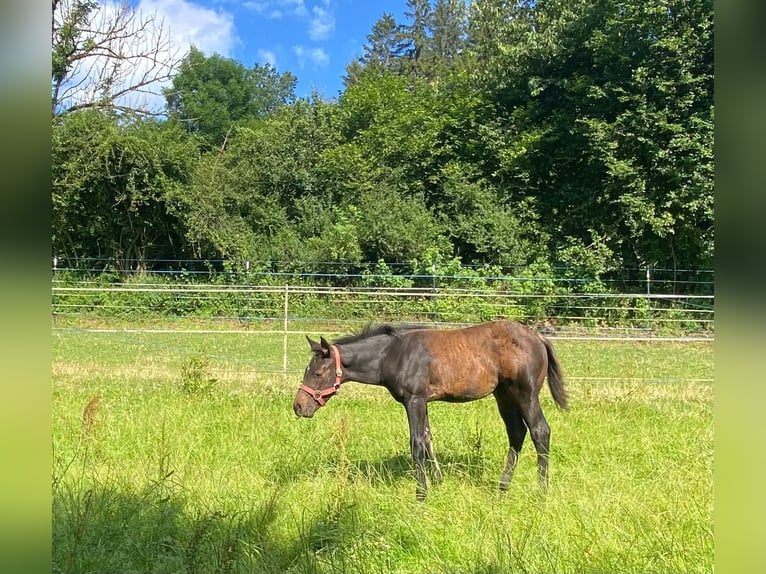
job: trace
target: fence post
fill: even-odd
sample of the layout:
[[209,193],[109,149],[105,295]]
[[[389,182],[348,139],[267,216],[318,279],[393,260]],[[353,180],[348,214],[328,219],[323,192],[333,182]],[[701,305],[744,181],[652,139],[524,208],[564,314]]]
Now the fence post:
[[288,320],[289,298],[289,287],[286,283],[284,293],[283,322],[283,383],[287,385],[287,375],[288,353]]
[[435,323],[438,319],[438,309],[437,292],[438,294],[436,271],[436,267],[435,263],[432,263],[431,268],[432,277],[433,293],[431,300],[432,316],[431,321]]
[[647,265],[646,274],[646,284],[647,306],[647,329],[651,335],[652,329],[652,320],[651,297],[651,268]]

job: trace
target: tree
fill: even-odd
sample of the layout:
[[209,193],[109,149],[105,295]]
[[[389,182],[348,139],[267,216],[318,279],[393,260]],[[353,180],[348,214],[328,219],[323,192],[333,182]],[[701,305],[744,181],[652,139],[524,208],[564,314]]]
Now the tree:
[[[225,147],[208,151],[197,166],[180,212],[187,231],[187,238],[197,257],[228,257],[275,262],[302,260],[305,247],[298,241],[309,237],[299,235],[303,217],[312,211],[321,211],[332,205],[332,201],[324,201],[326,193],[320,184],[317,166],[322,151],[337,142],[337,129],[334,124],[333,105],[322,101],[317,95],[311,100],[301,99],[243,127],[237,127],[231,132]],[[315,220],[326,221],[319,212]]]
[[201,136],[209,145],[220,146],[235,125],[245,125],[248,121],[262,117],[282,106],[292,103],[295,99],[294,90],[298,80],[289,71],[281,75],[268,64],[264,66],[257,64],[251,69],[232,59],[215,54],[208,57],[193,46],[180,66],[179,73],[172,79],[172,86],[164,89],[168,113],[171,118],[183,122],[188,130]]
[[434,56],[439,68],[449,69],[463,52],[466,40],[466,6],[464,0],[437,0],[433,10],[432,27],[432,48]]
[[482,70],[496,68],[500,63],[497,59],[504,49],[517,49],[517,43],[510,38],[511,32],[515,26],[529,10],[526,5],[528,2],[512,0],[478,0],[470,3],[468,23],[468,36],[467,41],[472,57],[472,63]]
[[347,89],[358,82],[362,74],[368,72],[375,74],[388,71],[398,73],[402,72],[401,49],[401,28],[390,13],[385,13],[374,25],[371,32],[367,37],[367,43],[363,48],[364,52],[362,56],[351,62],[346,68],[346,75],[344,79],[344,84]]
[[373,190],[362,194],[356,221],[360,247],[367,261],[383,261],[388,263],[422,261],[429,252],[443,254],[449,253],[451,246],[444,236],[444,230],[425,205],[422,195],[403,193],[387,182],[382,182]]
[[404,15],[410,23],[401,27],[402,40],[401,44],[405,66],[405,72],[420,77],[428,77],[428,67],[432,58],[432,53],[430,31],[432,27],[432,14],[429,0],[407,0],[407,10]]
[[[473,28],[483,31],[475,44],[488,59],[477,84],[489,103],[485,121],[499,121],[505,144],[496,146],[492,182],[515,198],[535,197],[543,226],[550,229],[554,253],[571,245],[591,245],[601,253],[606,245],[612,252],[612,266],[645,267],[708,266],[712,261],[712,62],[712,2],[681,2],[671,7],[662,0],[619,2],[612,0],[551,0],[519,4],[502,26]],[[474,7],[486,23],[499,16],[499,0],[485,0]]]
[[372,159],[379,167],[399,174],[396,180],[412,192],[422,192],[432,172],[436,169],[435,162],[441,152],[438,141],[444,117],[438,113],[438,98],[432,87],[419,79],[385,73],[379,76],[367,75],[359,83],[346,91],[340,98],[341,133],[359,146],[365,156]]
[[126,125],[96,110],[85,110],[54,119],[52,139],[52,229],[54,253],[75,260],[82,258],[107,258],[121,268],[143,268],[148,259],[172,259],[183,255],[184,234],[177,217],[179,199],[190,179],[189,175],[198,157],[197,148],[181,131],[168,124],[149,120],[134,121]]
[[[345,270],[357,272],[363,261],[419,261],[412,270],[428,261],[503,266],[539,262],[570,266],[578,276],[598,278],[621,267],[710,267],[713,247],[713,50],[712,1],[618,0],[473,0],[467,14],[462,0],[437,0],[429,17],[423,0],[408,3],[408,26],[399,26],[388,13],[376,23],[362,57],[348,67],[347,88],[336,103],[293,98],[294,78],[266,66],[249,69],[238,62],[191,49],[166,96],[170,119],[165,122],[127,122],[124,115],[90,110],[54,118],[54,245],[58,253],[138,259],[181,250],[196,257],[237,257],[281,262],[282,269],[303,270],[310,259],[345,260]],[[69,21],[73,31],[88,21],[90,4],[81,2]],[[405,42],[418,36],[420,49],[407,55]]]
[[447,236],[453,245],[455,254],[466,264],[511,266],[528,264],[547,255],[541,248],[540,233],[536,214],[526,200],[510,206],[505,197],[482,177],[477,177],[475,167],[457,162],[451,162],[443,168],[439,179],[441,188],[435,210]]
[[434,81],[452,69],[458,57],[464,50],[466,41],[467,11],[465,3],[460,0],[438,0],[432,10],[430,0],[407,0],[404,24],[398,24],[391,14],[386,13],[377,21],[367,39],[363,56],[351,62],[346,68],[345,87],[349,88],[359,82],[362,75],[368,73],[375,75],[390,73]]
[[101,3],[94,0],[52,0],[52,115],[56,115],[83,109],[102,109],[151,115],[162,114],[161,105],[156,99],[161,84],[171,78],[180,59],[179,50],[173,47],[163,22],[157,19],[156,14],[148,15],[140,14],[125,1],[119,4]]
[[288,222],[286,211],[280,204],[279,193],[263,187],[263,174],[257,163],[253,161],[251,143],[246,133],[241,135],[239,127],[233,133],[225,150],[208,152],[195,167],[191,184],[181,198],[179,209],[193,256],[197,258],[230,258],[244,260],[270,260],[275,257],[274,247],[278,246],[287,251],[292,243],[293,232]]

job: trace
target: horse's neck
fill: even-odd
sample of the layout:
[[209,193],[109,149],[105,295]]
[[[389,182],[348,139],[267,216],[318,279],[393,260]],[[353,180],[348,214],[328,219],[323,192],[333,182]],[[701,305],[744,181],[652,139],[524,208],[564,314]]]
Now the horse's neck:
[[381,363],[392,340],[390,336],[385,335],[370,338],[345,345],[340,349],[341,358],[344,363],[344,370],[348,379],[354,381],[367,384],[377,385],[381,384]]

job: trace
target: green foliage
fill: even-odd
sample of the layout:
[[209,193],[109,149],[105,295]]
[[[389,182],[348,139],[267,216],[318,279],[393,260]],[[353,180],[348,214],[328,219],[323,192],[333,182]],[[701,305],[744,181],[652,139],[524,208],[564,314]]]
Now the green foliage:
[[[191,49],[167,94],[169,120],[162,122],[137,121],[125,116],[77,112],[53,121],[53,253],[71,259],[101,257],[119,268],[143,268],[149,259],[204,259],[249,262],[253,268],[294,273],[360,273],[381,260],[403,273],[456,263],[462,275],[472,268],[499,267],[505,273],[531,265],[566,269],[570,279],[599,290],[616,278],[634,288],[646,267],[676,270],[711,268],[713,252],[713,117],[712,2],[698,2],[549,0],[537,2],[496,0],[427,2],[411,0],[402,23],[387,13],[374,25],[362,58],[348,68],[347,88],[337,101],[294,97],[295,77],[257,66],[250,70],[233,60]],[[67,31],[64,25],[54,56],[54,74]],[[632,277],[623,277],[624,268],[635,270]]]
[[496,34],[497,72],[488,69],[482,80],[495,112],[509,119],[505,122],[511,151],[501,156],[499,176],[526,186],[526,192],[538,199],[542,225],[551,230],[554,243],[566,247],[571,237],[587,243],[594,231],[622,264],[679,267],[678,246],[682,242],[688,267],[708,266],[712,239],[712,2],[688,2],[669,9],[665,2],[568,2],[554,0],[536,3],[531,13],[526,5],[519,8],[519,18],[532,18],[536,25],[522,33],[511,27],[507,38]]
[[290,104],[295,98],[294,91],[298,79],[288,72],[280,75],[269,65],[262,66],[257,64],[250,70],[237,61],[214,54],[208,57],[193,46],[180,66],[178,74],[173,78],[172,86],[164,89],[169,114],[172,119],[182,122],[189,131],[199,134],[209,145],[218,147],[223,144],[236,126],[261,117],[282,106]]
[[280,204],[280,197],[276,192],[263,185],[263,173],[251,154],[252,149],[246,137],[232,139],[231,143],[224,152],[205,156],[196,167],[192,184],[183,198],[182,216],[188,239],[194,249],[195,256],[202,258],[215,258],[219,256],[242,259],[270,259],[269,249],[274,238],[290,231],[286,211]]
[[[359,229],[355,221],[358,216],[358,210],[352,204],[342,209],[335,207],[328,211],[326,223],[315,234],[307,239],[305,245],[305,255],[309,256],[320,265],[327,262],[337,262],[342,264],[335,267],[337,273],[350,272],[363,261],[363,255],[358,235]],[[311,269],[311,262],[306,265]]]
[[53,119],[52,150],[52,235],[54,252],[75,259],[81,257],[101,257],[110,258],[127,266],[140,265],[148,259],[160,259],[172,256],[175,248],[184,244],[175,218],[177,201],[190,180],[189,173],[198,153],[194,142],[186,139],[173,126],[139,119],[124,126],[116,124],[114,119],[97,112],[84,112]]
[[204,356],[195,356],[188,359],[181,367],[181,372],[179,384],[180,391],[190,395],[201,395],[210,394],[214,389],[217,379],[212,376],[210,368],[210,360]]
[[392,263],[422,259],[431,249],[441,253],[449,252],[449,244],[444,240],[442,228],[435,220],[423,201],[422,196],[416,195],[409,197],[398,193],[393,189],[381,186],[377,189],[367,193],[361,198],[357,221],[360,245],[367,261],[372,260],[376,257]]
[[363,270],[360,285],[364,287],[383,288],[407,288],[412,287],[414,283],[412,279],[401,275],[395,274],[393,269],[383,260],[379,260],[376,264],[369,269]]
[[520,202],[512,206],[507,204],[501,194],[484,180],[470,181],[465,176],[466,171],[461,164],[449,164],[444,169],[441,179],[441,192],[433,194],[440,220],[458,256],[468,264],[500,265],[506,267],[525,264],[541,253],[534,245],[536,215],[527,202]]
[[379,75],[366,77],[345,92],[340,100],[341,131],[346,138],[357,143],[366,156],[374,159],[376,164],[387,167],[401,176],[408,185],[416,189],[428,178],[437,157],[439,135],[443,118],[437,111],[436,93],[423,82],[410,82],[407,78],[384,73]]
[[386,72],[392,72],[397,73],[402,71],[401,56],[401,33],[400,28],[392,14],[384,12],[380,19],[373,26],[371,32],[367,36],[367,42],[363,47],[364,54],[347,65],[344,81],[347,89],[357,83],[363,76],[371,74],[375,75]]
[[567,246],[560,250],[558,254],[558,259],[564,267],[566,276],[587,281],[581,290],[586,291],[601,291],[606,290],[599,278],[606,276],[610,272],[616,269],[613,252],[606,243],[606,239],[590,229],[590,243],[585,244],[581,238],[568,238]]

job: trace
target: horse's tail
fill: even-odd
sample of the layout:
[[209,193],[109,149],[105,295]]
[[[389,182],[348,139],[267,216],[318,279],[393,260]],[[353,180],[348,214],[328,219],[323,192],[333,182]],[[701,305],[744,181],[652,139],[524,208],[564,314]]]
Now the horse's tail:
[[548,364],[547,377],[550,390],[554,400],[560,408],[565,410],[568,408],[567,399],[567,394],[562,371],[559,363],[551,343],[545,337],[540,336],[546,348],[548,360]]

